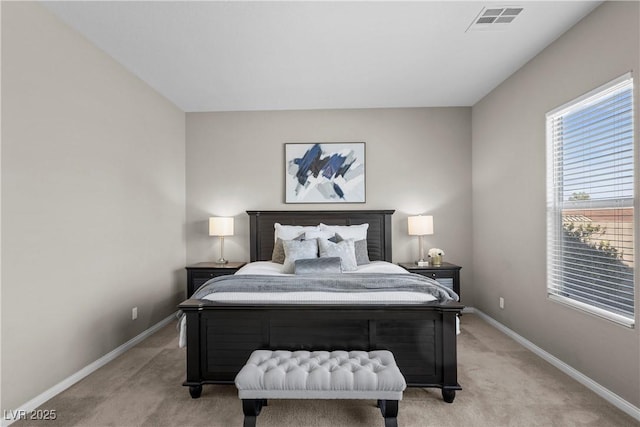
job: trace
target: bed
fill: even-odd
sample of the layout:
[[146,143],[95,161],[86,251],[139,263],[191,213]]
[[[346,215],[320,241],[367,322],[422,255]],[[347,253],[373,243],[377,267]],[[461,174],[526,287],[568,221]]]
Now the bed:
[[[442,389],[442,398],[449,403],[454,401],[456,391],[462,389],[457,380],[457,365],[456,342],[457,318],[464,306],[456,302],[402,302],[376,301],[356,304],[341,302],[311,303],[307,302],[219,301],[191,298],[178,305],[185,318],[186,364],[186,379],[184,383],[193,398],[199,397],[205,384],[231,384],[253,350],[261,349],[308,350],[369,350],[383,349],[392,351],[409,387],[434,387]],[[347,210],[343,211],[247,211],[250,219],[250,261],[254,262],[271,260],[275,243],[274,228],[275,223],[308,226],[320,224],[348,226],[370,224],[366,233],[366,246],[370,261],[391,261],[391,222],[392,210]]]

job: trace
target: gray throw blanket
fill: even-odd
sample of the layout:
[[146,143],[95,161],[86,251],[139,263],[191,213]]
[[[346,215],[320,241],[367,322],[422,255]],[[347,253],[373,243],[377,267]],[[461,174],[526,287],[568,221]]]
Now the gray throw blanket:
[[201,299],[212,293],[225,292],[277,292],[297,292],[312,291],[345,293],[350,292],[368,292],[401,291],[424,293],[433,295],[440,304],[449,301],[458,301],[458,294],[431,279],[414,273],[400,274],[350,273],[348,274],[325,274],[318,276],[297,275],[293,276],[253,275],[229,275],[213,278],[200,287],[191,298]]

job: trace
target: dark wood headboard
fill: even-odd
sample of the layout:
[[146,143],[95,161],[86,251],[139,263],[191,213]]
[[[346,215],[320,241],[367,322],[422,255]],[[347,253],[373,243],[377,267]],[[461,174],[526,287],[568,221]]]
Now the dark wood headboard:
[[369,257],[371,261],[380,260],[392,262],[391,248],[392,244],[391,231],[391,217],[395,210],[350,210],[328,211],[310,211],[247,211],[250,217],[250,261],[262,261],[271,260],[274,244],[274,224],[310,226],[322,223],[329,225],[355,225],[369,223],[367,239]]

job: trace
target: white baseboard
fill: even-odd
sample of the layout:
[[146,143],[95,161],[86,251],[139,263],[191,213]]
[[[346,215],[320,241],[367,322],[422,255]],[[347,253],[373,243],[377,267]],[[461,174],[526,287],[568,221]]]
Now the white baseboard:
[[10,426],[13,422],[18,421],[23,414],[27,415],[47,401],[54,397],[60,393],[121,355],[177,318],[174,313],[110,352],[103,356],[99,359],[80,370],[21,406],[15,410],[5,410],[3,415],[1,427]]
[[481,311],[474,308],[466,308],[463,312],[473,313],[520,344],[571,377],[591,390],[610,403],[640,422],[640,409],[606,388],[549,353],[534,344]]
[[[466,307],[462,313],[473,313],[520,344],[591,390],[613,405],[640,422],[640,409],[591,379],[554,356],[542,349],[481,311],[471,307]],[[174,313],[158,323],[79,371],[49,389],[26,403],[16,410],[12,411],[5,411],[14,414],[29,413],[47,401],[124,353],[175,319]],[[8,426],[18,419],[6,419],[6,413],[2,420],[2,427]]]

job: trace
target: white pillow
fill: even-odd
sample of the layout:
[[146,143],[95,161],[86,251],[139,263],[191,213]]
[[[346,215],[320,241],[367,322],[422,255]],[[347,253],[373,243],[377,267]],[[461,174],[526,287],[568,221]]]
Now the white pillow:
[[282,225],[279,223],[275,223],[274,226],[275,230],[274,237],[274,242],[278,237],[282,240],[290,240],[294,239],[304,233],[308,231],[318,231],[320,227],[316,226],[304,226],[286,225]]
[[318,258],[318,243],[317,239],[311,239],[309,240],[304,240],[300,241],[294,240],[287,240],[283,241],[285,257],[283,268],[283,273],[294,273],[295,269],[295,260],[302,259]]
[[329,239],[335,236],[335,232],[328,230],[313,230],[309,231],[305,231],[304,235],[304,239],[306,240],[311,239]]
[[343,240],[337,243],[335,243],[325,239],[317,239],[319,249],[320,257],[339,257],[341,261],[341,266],[343,271],[352,271],[357,269],[357,265],[355,251],[354,240],[352,239]]
[[318,226],[320,230],[329,231],[339,234],[343,239],[366,240],[367,238],[367,231],[369,227],[368,223],[357,225],[346,226],[328,225],[322,223]]

